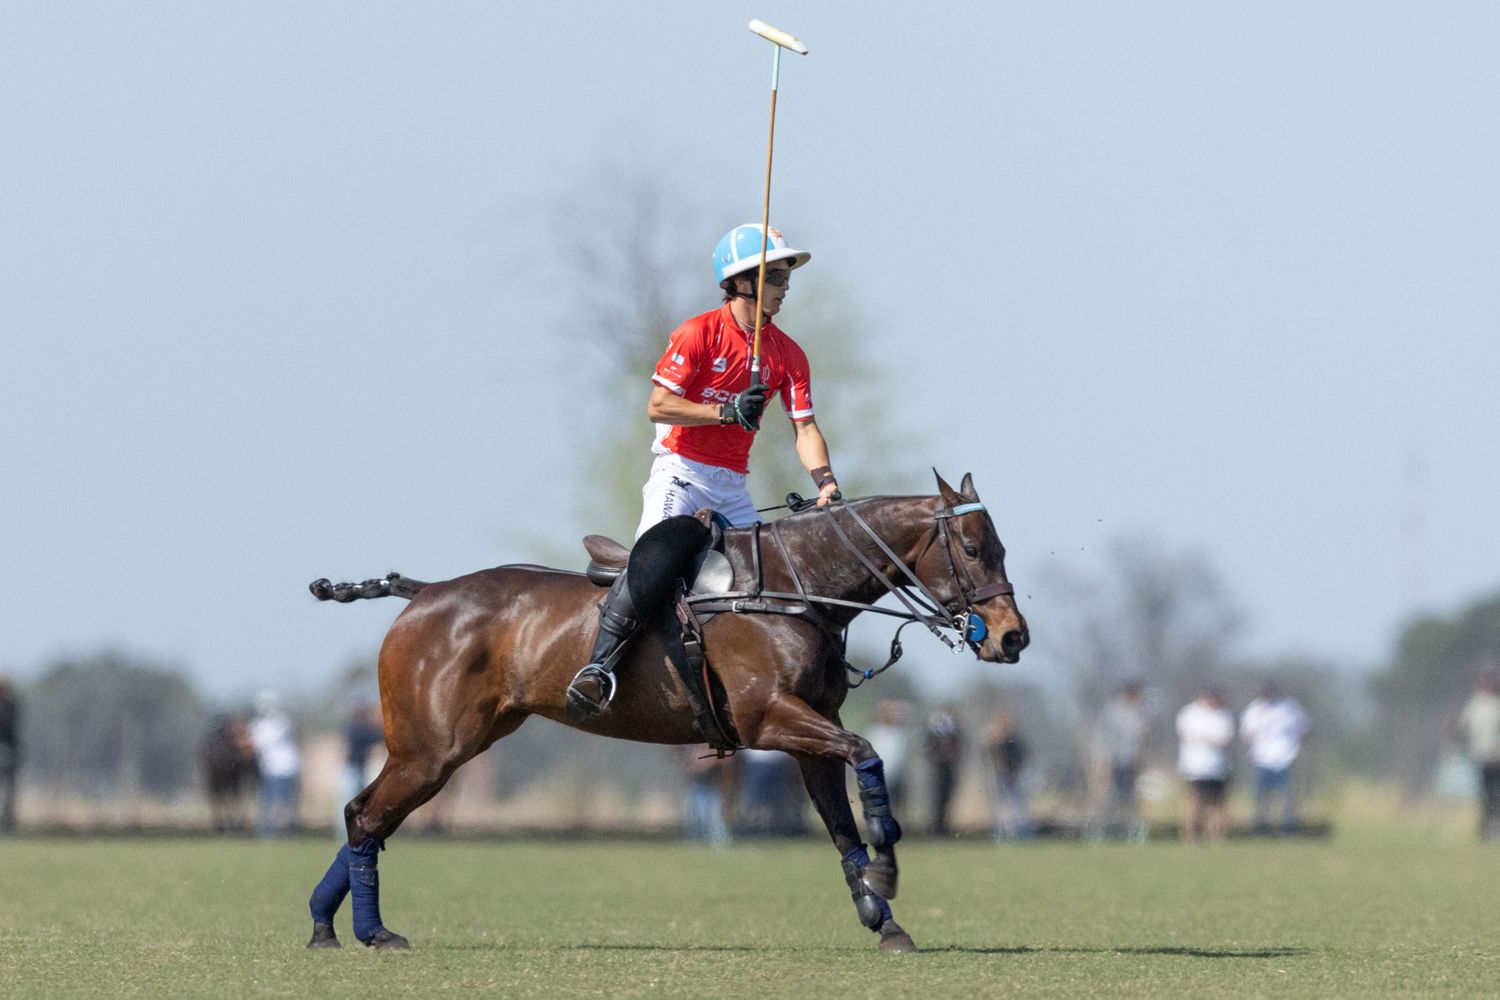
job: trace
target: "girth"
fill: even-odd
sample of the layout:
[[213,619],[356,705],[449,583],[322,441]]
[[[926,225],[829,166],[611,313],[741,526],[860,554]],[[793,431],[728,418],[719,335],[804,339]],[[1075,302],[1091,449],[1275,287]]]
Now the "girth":
[[734,729],[720,716],[714,692],[712,673],[706,656],[701,622],[688,602],[685,591],[679,590],[673,604],[673,610],[680,629],[680,642],[674,642],[670,636],[667,643],[668,656],[682,683],[684,692],[699,729],[705,740],[721,757],[732,754],[742,746]]

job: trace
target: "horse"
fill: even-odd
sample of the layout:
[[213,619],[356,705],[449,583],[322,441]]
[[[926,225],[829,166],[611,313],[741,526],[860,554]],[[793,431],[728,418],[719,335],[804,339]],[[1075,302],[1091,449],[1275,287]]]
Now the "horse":
[[[968,474],[956,491],[939,474],[937,495],[846,499],[792,514],[767,524],[722,531],[722,551],[740,588],[699,605],[715,612],[700,631],[713,678],[696,696],[669,663],[669,629],[641,629],[620,664],[620,690],[606,711],[576,724],[567,719],[565,689],[590,650],[596,625],[599,584],[584,574],[530,565],[505,565],[441,582],[423,583],[394,574],[359,585],[314,581],[312,591],[322,600],[397,595],[411,600],[391,626],[379,654],[379,690],[389,756],[380,774],[345,807],[347,840],[309,899],[314,926],[309,948],[339,947],[331,922],[345,895],[352,895],[355,938],[374,948],[408,948],[408,940],[384,927],[379,908],[377,855],[407,816],[439,791],[458,768],[535,715],[600,736],[663,744],[711,743],[701,709],[705,696],[730,745],[785,751],[797,761],[807,791],[832,840],[861,925],[878,934],[878,949],[887,952],[915,952],[916,944],[894,919],[889,902],[897,896],[899,823],[891,813],[881,761],[867,740],[842,727],[839,710],[851,685],[843,649],[844,629],[866,609],[922,622],[952,646],[966,645],[985,662],[1016,663],[1031,637],[1004,568],[1005,550]],[[845,766],[854,767],[872,856],[863,841],[845,790]],[[871,605],[889,592],[906,606],[905,612]]]

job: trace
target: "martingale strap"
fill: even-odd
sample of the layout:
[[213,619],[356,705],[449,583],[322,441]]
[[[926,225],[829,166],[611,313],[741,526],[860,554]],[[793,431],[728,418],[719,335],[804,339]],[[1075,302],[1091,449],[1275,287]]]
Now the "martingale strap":
[[701,624],[689,603],[684,590],[679,589],[672,606],[681,629],[680,654],[677,642],[667,641],[668,657],[682,682],[686,698],[705,741],[722,757],[733,754],[742,746],[736,733],[720,716],[715,703],[710,668],[706,656]]

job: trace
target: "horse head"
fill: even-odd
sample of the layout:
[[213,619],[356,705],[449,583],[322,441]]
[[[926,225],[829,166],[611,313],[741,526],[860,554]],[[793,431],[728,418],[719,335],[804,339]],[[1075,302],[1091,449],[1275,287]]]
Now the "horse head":
[[[982,660],[1015,664],[1030,641],[1028,625],[1018,606],[1004,567],[1005,551],[988,511],[975,492],[971,475],[967,473],[956,491],[934,470],[939,490],[936,535],[917,560],[914,572],[949,608],[970,614],[969,643]],[[974,617],[983,625],[974,627]]]

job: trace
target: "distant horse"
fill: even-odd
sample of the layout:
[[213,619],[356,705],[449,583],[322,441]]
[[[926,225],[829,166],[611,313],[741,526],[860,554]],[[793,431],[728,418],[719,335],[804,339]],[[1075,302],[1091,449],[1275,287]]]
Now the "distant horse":
[[259,778],[256,756],[244,718],[236,714],[226,714],[217,718],[201,749],[201,760],[210,810],[212,827],[215,832],[244,832],[248,827],[245,811],[245,793]]
[[[769,524],[724,532],[723,551],[734,573],[735,589],[703,607],[718,611],[701,633],[714,678],[705,686],[722,742],[787,752],[798,762],[808,793],[833,839],[859,918],[886,951],[915,951],[914,942],[893,918],[887,901],[896,896],[899,825],[891,814],[881,761],[866,740],[841,726],[838,713],[848,689],[842,630],[866,609],[920,621],[950,643],[965,642],[985,661],[1015,663],[1030,637],[1004,570],[1004,549],[968,475],[957,492],[939,477],[937,496],[863,498],[798,513]],[[624,682],[608,710],[574,726],[565,718],[566,688],[592,647],[600,590],[586,575],[531,566],[503,566],[428,585],[395,576],[358,585],[313,583],[319,599],[394,595],[412,598],[386,635],[379,659],[379,683],[389,757],[378,777],[345,807],[348,840],[309,900],[315,928],[308,947],[338,947],[331,922],[346,893],[352,893],[355,938],[375,948],[408,948],[407,939],[384,928],[379,911],[377,854],[408,814],[435,795],[457,768],[536,714],[601,736],[665,744],[705,743],[702,700],[668,662],[668,631],[643,627],[619,668]],[[846,794],[844,766],[854,766],[873,857],[868,856]],[[889,592],[907,607],[903,612],[871,606]]]

